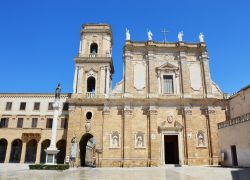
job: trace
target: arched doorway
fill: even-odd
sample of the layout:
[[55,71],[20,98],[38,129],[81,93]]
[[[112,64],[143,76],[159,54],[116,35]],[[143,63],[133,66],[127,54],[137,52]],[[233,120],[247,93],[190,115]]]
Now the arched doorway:
[[17,139],[12,142],[11,150],[10,163],[18,163],[20,162],[22,147],[22,141],[19,139]]
[[0,163],[4,163],[6,154],[7,146],[8,143],[6,139],[0,139]]
[[58,154],[57,155],[57,163],[60,164],[64,164],[65,157],[66,153],[66,140],[65,140],[61,139],[63,140],[58,141],[56,145],[57,149],[60,150]]
[[26,151],[25,160],[26,163],[35,163],[36,159],[37,145],[37,141],[34,139],[33,139],[31,140],[27,143]]
[[42,163],[42,164],[46,162],[46,152],[44,150],[48,148],[50,144],[50,140],[48,139],[47,139],[43,141],[41,145],[41,152],[40,159],[40,163]]
[[87,133],[83,135],[79,143],[80,147],[80,154],[81,166],[95,166],[95,148],[96,142],[92,134]]

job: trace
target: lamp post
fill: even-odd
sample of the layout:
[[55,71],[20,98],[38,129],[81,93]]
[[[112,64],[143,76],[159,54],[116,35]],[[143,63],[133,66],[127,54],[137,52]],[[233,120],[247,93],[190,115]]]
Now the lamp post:
[[56,140],[57,126],[57,122],[59,114],[60,102],[60,98],[61,88],[59,83],[55,91],[55,99],[53,103],[53,121],[52,125],[51,140],[50,146],[45,150],[46,154],[46,164],[57,164],[56,158],[56,154],[60,151],[56,148]]

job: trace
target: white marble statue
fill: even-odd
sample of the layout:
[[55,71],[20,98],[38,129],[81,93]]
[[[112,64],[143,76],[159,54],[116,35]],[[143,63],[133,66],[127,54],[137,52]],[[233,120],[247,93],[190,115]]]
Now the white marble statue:
[[130,41],[130,33],[128,29],[126,27],[126,41]]
[[178,33],[178,41],[182,42],[183,40],[183,35],[184,37],[183,31],[182,31]]
[[204,37],[203,33],[200,33],[199,36],[199,40],[200,42],[204,42]]
[[147,34],[148,36],[148,40],[151,41],[152,41],[152,37],[153,35],[151,31],[149,30]]

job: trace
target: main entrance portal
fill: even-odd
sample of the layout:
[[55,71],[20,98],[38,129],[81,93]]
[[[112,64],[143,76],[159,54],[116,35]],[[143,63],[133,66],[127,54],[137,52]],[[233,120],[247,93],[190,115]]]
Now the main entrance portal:
[[164,138],[165,160],[165,164],[179,164],[179,156],[178,139],[178,135],[165,135]]

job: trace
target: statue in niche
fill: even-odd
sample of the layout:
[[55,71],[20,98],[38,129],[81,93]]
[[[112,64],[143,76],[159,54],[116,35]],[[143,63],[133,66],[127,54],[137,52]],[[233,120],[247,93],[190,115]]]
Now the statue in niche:
[[205,139],[203,131],[198,131],[197,138],[198,142],[198,146],[201,147],[205,146]]
[[135,140],[136,142],[135,143],[137,148],[140,148],[144,147],[144,140],[143,133],[140,132],[136,134],[136,139]]
[[113,134],[112,132],[111,139],[111,147],[115,148],[119,147],[119,133],[118,132],[114,132]]

